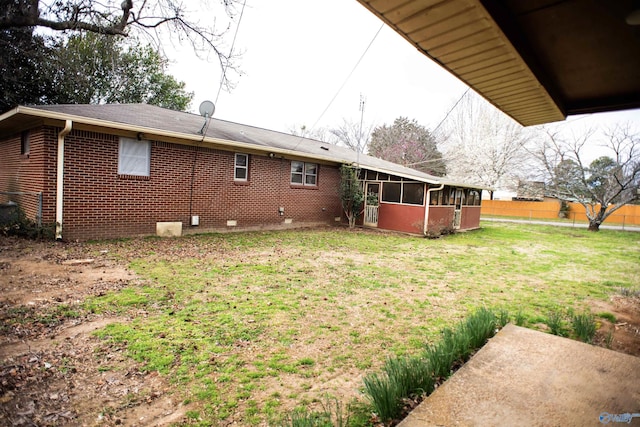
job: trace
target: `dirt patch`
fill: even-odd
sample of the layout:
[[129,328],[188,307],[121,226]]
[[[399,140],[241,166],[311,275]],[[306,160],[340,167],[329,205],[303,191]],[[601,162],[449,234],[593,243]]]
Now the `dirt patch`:
[[75,316],[70,314],[83,300],[117,290],[138,280],[133,273],[109,259],[104,251],[87,258],[86,249],[72,244],[39,243],[7,238],[0,238],[0,414],[0,425],[21,426],[160,425],[166,425],[183,419],[186,410],[172,395],[166,381],[156,374],[144,372],[124,354],[122,349],[92,337],[92,332],[114,322],[127,322],[126,318],[101,316],[89,314]]
[[614,295],[607,301],[594,301],[590,304],[592,312],[597,315],[603,313],[609,313],[615,315],[615,321],[599,316],[598,321],[601,325],[597,332],[595,342],[598,345],[620,352],[640,357],[640,297],[636,296],[630,296]]

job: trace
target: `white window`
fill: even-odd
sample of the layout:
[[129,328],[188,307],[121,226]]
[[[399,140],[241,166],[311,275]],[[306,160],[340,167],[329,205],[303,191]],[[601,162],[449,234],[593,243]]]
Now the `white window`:
[[305,163],[305,185],[314,186],[318,185],[317,184],[317,176],[318,166],[317,164],[309,163]]
[[150,158],[151,146],[149,141],[144,140],[140,141],[135,139],[120,137],[119,151],[118,174],[125,175],[148,176],[150,175]]
[[234,175],[234,180],[239,181],[248,181],[248,173],[249,157],[247,154],[237,153],[235,154]]
[[308,186],[317,186],[318,165],[314,163],[308,163],[296,161],[291,161],[291,184],[294,184]]

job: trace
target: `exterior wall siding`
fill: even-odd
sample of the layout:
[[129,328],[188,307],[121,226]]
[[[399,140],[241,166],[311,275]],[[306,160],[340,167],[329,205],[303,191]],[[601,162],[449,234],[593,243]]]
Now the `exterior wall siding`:
[[453,205],[441,206],[433,206],[433,205],[429,207],[428,225],[428,231],[435,233],[439,233],[444,229],[451,228],[453,223],[455,207]]
[[[150,177],[118,176],[119,137],[95,132],[73,130],[65,139],[64,211],[63,238],[69,240],[82,240],[155,234],[156,222],[177,221],[183,222],[183,231],[226,230],[228,220],[237,221],[237,229],[282,225],[285,219],[291,219],[293,224],[308,223],[333,223],[336,216],[340,216],[340,203],[338,195],[339,171],[336,166],[320,165],[317,186],[300,188],[290,185],[290,160],[250,154],[249,179],[246,183],[234,183],[234,153],[202,147],[198,148],[162,142],[151,142]],[[38,142],[32,136],[31,153],[28,159],[20,159],[20,134],[1,143],[1,149],[9,154],[2,158],[0,178],[1,191],[43,191],[45,211],[44,222],[55,222],[56,149],[58,129],[46,127],[40,130]],[[190,215],[199,215],[200,225],[190,230]],[[279,214],[280,207],[284,208],[284,216]]]
[[[340,176],[336,167],[321,165],[318,177],[318,188],[298,188],[290,186],[290,161],[255,155],[249,156],[249,181],[239,183],[234,181],[234,153],[206,148],[198,148],[162,142],[152,142],[151,153],[150,177],[118,176],[119,137],[88,132],[73,132],[66,137],[65,176],[64,236],[68,239],[86,239],[155,234],[156,222],[183,222],[183,231],[225,230],[229,219],[237,222],[237,229],[280,225],[288,218],[294,223],[331,223],[339,212],[338,184]],[[199,215],[200,226],[189,227],[191,215]],[[279,215],[279,207],[284,207],[284,216]]]
[[[17,133],[0,141],[0,192],[30,192],[43,194],[43,207],[42,218],[43,224],[53,224],[55,220],[55,197],[52,206],[49,181],[52,173],[55,180],[55,144],[51,144],[51,137],[55,143],[56,135],[54,128],[39,127],[31,130],[29,135],[30,147],[28,154],[21,154],[21,134]],[[16,202],[30,219],[35,220],[38,212],[38,196],[30,194],[24,195],[0,195],[0,203],[11,201]]]
[[461,213],[461,221],[460,230],[466,230],[479,228],[480,220],[481,206],[462,206]]
[[379,206],[379,211],[378,228],[390,230],[418,234],[423,234],[424,214],[424,206],[417,206],[398,204],[391,204],[382,202]]

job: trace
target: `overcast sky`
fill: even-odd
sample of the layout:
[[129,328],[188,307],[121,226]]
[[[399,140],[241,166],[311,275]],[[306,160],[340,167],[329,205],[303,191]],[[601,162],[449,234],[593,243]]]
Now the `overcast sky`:
[[[365,99],[364,122],[375,125],[390,124],[399,116],[406,116],[429,128],[435,127],[468,87],[414,48],[405,40],[387,26],[381,27],[382,22],[355,0],[248,0],[233,49],[244,53],[238,64],[243,76],[231,76],[237,87],[230,93],[223,91],[219,96],[214,117],[249,125],[286,132],[295,126],[337,127],[345,118],[357,123],[360,119],[359,103],[361,94]],[[199,104],[205,100],[215,101],[221,74],[219,63],[197,60],[189,47],[185,46],[169,55],[172,62],[169,72],[187,85],[187,90],[195,92],[191,110],[197,113]],[[575,131],[587,126],[614,121],[634,121],[640,129],[640,109],[626,112],[573,117],[561,124],[562,128]],[[346,79],[371,42],[370,47],[352,75]],[[235,27],[231,27],[227,40],[229,49]]]

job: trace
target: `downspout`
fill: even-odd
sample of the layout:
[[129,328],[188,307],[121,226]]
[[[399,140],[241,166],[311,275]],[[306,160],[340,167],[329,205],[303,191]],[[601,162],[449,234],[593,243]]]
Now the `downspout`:
[[61,130],[58,135],[57,150],[56,198],[56,240],[62,239],[63,209],[63,189],[64,167],[64,148],[65,136],[72,130],[73,120],[66,120],[64,129]]
[[425,211],[424,220],[423,235],[426,236],[427,234],[430,204],[430,196],[432,191],[438,191],[443,189],[444,188],[444,184],[442,184],[438,187],[430,188],[427,189],[426,194],[426,200]]

